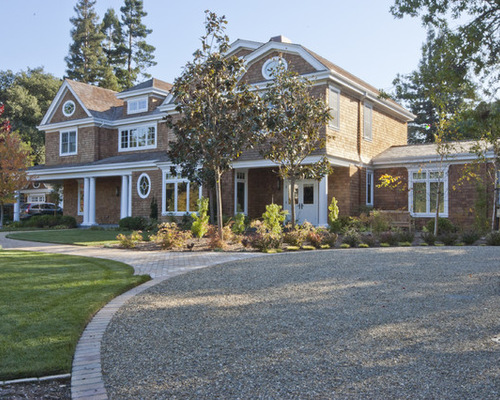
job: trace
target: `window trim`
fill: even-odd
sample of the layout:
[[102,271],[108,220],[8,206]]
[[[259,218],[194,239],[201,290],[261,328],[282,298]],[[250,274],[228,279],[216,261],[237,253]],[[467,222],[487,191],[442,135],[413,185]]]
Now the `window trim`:
[[[157,148],[158,128],[157,123],[152,123],[148,124],[131,125],[120,127],[118,131],[118,152],[133,151],[144,150],[149,149],[153,149]],[[138,129],[142,128],[146,129],[146,141],[147,139],[147,130],[152,127],[155,129],[154,141],[153,145],[138,146],[134,147],[130,147],[130,131],[134,129]],[[122,131],[129,131],[128,142],[129,146],[125,148],[122,147]]]
[[[188,213],[198,212],[195,210],[189,210],[190,198],[190,186],[192,182],[185,178],[179,176],[175,176],[169,177],[171,171],[167,170],[162,170],[162,195],[161,216],[182,216]],[[174,193],[175,211],[167,211],[165,206],[166,198],[166,187],[167,183],[172,183],[175,185]],[[186,211],[178,211],[178,183],[187,183]],[[202,197],[202,186],[200,183],[198,193],[198,199]]]
[[[367,169],[366,172],[366,191],[365,189],[366,195],[365,199],[366,201],[366,205],[369,206],[373,206],[374,204],[374,171],[370,169]],[[370,203],[368,197],[369,193],[370,195],[371,202]],[[369,182],[370,184],[370,189],[369,186]]]
[[[245,186],[244,185],[245,190],[244,197],[244,208],[243,213],[244,215],[248,215],[248,169],[237,169],[235,170],[234,181],[234,215],[235,215],[241,212],[237,212],[238,207],[237,200],[237,187],[239,182],[243,182]],[[238,178],[238,173],[242,173],[246,176],[242,179]]]
[[[363,109],[363,139],[367,141],[373,141],[373,104],[368,102],[364,102]],[[369,120],[370,124],[369,135],[366,133],[368,133],[367,126],[368,119],[367,118],[368,113],[366,111],[368,108],[370,111],[369,116],[370,114],[370,118]]]
[[[430,202],[430,183],[443,182],[443,212],[439,212],[439,217],[448,218],[449,214],[449,204],[448,181],[449,176],[448,173],[448,165],[444,168],[436,167],[431,167],[425,168],[414,168],[408,169],[409,184],[408,197],[408,203],[410,212],[413,217],[417,217],[428,218],[433,217],[436,215],[435,211],[431,211]],[[413,200],[413,191],[414,183],[420,183],[425,181],[426,185],[426,212],[422,213],[413,212],[414,207]],[[435,172],[443,172],[443,177],[439,179],[430,177],[430,174]],[[415,179],[413,176],[414,173],[426,173],[426,178]]]
[[[127,101],[127,114],[136,114],[146,112],[148,111],[148,96],[141,96],[143,97],[139,97],[131,99]],[[146,106],[142,108],[138,108],[136,110],[131,110],[131,105],[133,104],[137,104],[137,108],[140,102],[145,100],[146,102]]]
[[[76,106],[75,102],[71,100],[68,100],[63,104],[62,109],[63,115],[67,117],[71,117],[75,112],[76,110]],[[66,112],[66,107],[67,105],[71,105],[73,106],[73,110],[70,112]]]
[[[78,154],[78,128],[73,128],[75,129],[70,129],[62,131],[60,131],[59,144],[59,155],[62,156],[69,156]],[[66,134],[72,133],[73,131],[75,134],[75,151],[73,152],[67,152],[63,153],[63,135]],[[69,140],[68,143],[69,145]]]
[[[137,192],[140,198],[144,199],[148,198],[148,197],[151,192],[151,179],[147,173],[142,173],[137,180]],[[143,194],[141,191],[141,182],[142,178],[146,178],[146,179],[148,182],[148,189],[146,194]]]
[[331,112],[332,117],[333,117],[329,122],[329,127],[339,131],[340,127],[340,96],[341,92],[339,88],[333,86],[329,86],[328,95],[328,105],[331,110],[333,110],[330,106],[330,96],[332,92],[336,93],[336,98],[337,108],[335,117]]

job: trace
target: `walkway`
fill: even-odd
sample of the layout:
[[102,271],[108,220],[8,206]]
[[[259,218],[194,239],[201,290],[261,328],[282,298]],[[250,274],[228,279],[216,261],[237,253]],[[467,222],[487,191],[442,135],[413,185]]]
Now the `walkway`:
[[52,244],[15,240],[7,238],[8,233],[2,232],[0,236],[0,245],[3,249],[35,251],[109,259],[132,265],[137,275],[146,274],[152,276],[152,280],[117,297],[100,310],[87,326],[80,339],[75,352],[72,369],[71,391],[73,399],[103,400],[108,398],[104,386],[101,369],[101,342],[105,331],[115,312],[131,298],[149,288],[169,278],[194,270],[222,263],[244,259],[263,255],[256,253],[179,252],[155,251],[135,251],[118,249]]

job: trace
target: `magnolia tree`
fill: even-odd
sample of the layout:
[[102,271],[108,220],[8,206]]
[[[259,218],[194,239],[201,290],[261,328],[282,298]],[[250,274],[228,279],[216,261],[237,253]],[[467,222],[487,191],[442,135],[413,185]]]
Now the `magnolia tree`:
[[[4,213],[4,204],[15,203],[15,192],[26,185],[27,181],[26,169],[31,165],[31,149],[27,144],[23,143],[19,135],[15,132],[11,132],[10,122],[6,120],[0,123],[0,229],[3,225]],[[0,116],[3,114],[4,106],[0,104]]]
[[[311,84],[296,73],[285,69],[284,64],[279,63],[272,74],[274,79],[267,87],[266,92],[262,95],[262,99],[267,108],[264,112],[264,127],[261,133],[263,143],[261,147],[261,153],[263,157],[279,165],[279,174],[282,179],[289,181],[293,197],[295,184],[299,179],[320,179],[331,172],[331,167],[325,156],[316,162],[305,164],[306,158],[311,155],[317,150],[326,147],[326,134],[324,129],[331,117],[329,109],[323,99],[314,97],[310,92]],[[295,228],[296,215],[295,210],[295,202],[293,198],[291,202],[291,218],[292,228]]]
[[219,236],[223,236],[221,180],[222,174],[230,169],[233,162],[247,149],[253,146],[260,123],[260,109],[258,96],[238,80],[244,72],[244,61],[236,56],[226,56],[229,46],[229,39],[224,33],[226,22],[225,17],[219,17],[214,13],[206,11],[206,33],[201,39],[202,47],[194,53],[194,59],[185,66],[182,75],[175,80],[173,90],[179,117],[169,117],[167,120],[175,135],[175,139],[170,143],[169,156],[173,163],[180,167],[180,173],[187,178],[206,184],[211,181],[215,183],[218,230]]

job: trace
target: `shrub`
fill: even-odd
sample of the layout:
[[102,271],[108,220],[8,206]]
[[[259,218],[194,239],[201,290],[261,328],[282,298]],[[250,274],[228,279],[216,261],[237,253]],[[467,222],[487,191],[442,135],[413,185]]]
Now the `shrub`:
[[331,246],[327,244],[324,244],[320,246],[320,249],[330,249],[331,247]]
[[374,236],[370,235],[363,235],[362,234],[361,239],[363,243],[361,244],[365,244],[369,247],[374,247],[376,243],[376,240]]
[[223,232],[222,232],[224,239],[219,236],[218,226],[210,226],[208,232],[209,241],[208,246],[213,250],[223,250],[227,248],[227,241],[229,241],[232,235],[232,231],[231,231],[229,226],[223,226]]
[[126,248],[135,248],[137,244],[138,243],[143,240],[141,233],[141,231],[133,231],[130,235],[118,234],[116,238],[120,241],[120,246]]
[[382,232],[389,230],[389,224],[386,216],[382,214],[379,211],[375,210],[373,210],[370,217],[371,223],[371,228],[372,232],[376,234],[380,234]]
[[200,239],[208,232],[209,228],[209,218],[208,214],[209,200],[203,197],[197,200],[198,212],[192,214],[193,221],[191,227],[191,231],[194,236]]
[[127,217],[120,219],[119,224],[120,228],[127,230],[133,230],[131,231],[141,230],[145,230],[148,225],[148,221],[143,217],[138,216],[140,217]]
[[320,247],[323,242],[323,240],[322,235],[315,230],[312,230],[307,233],[307,240],[310,244],[316,248],[320,248]]
[[400,241],[399,246],[404,247],[411,247],[412,245],[412,243],[407,241],[403,241],[405,242],[401,242]]
[[245,215],[242,213],[237,213],[234,218],[234,223],[231,228],[234,233],[237,234],[242,234],[244,233],[246,228],[245,219]]
[[328,217],[328,222],[330,229],[330,230],[334,231],[336,223],[337,219],[338,221],[339,210],[336,198],[332,197],[331,203],[328,207],[329,212]]
[[321,235],[322,239],[322,245],[327,245],[330,247],[335,247],[335,245],[338,239],[338,234],[331,232],[329,232],[324,230],[320,230],[319,233]]
[[359,232],[353,229],[350,229],[345,232],[342,240],[343,244],[347,244],[351,247],[356,247],[360,242],[361,244],[361,236]]
[[431,232],[422,232],[421,237],[424,242],[428,245],[435,245],[436,240],[436,236]]
[[480,239],[481,235],[476,231],[467,231],[462,234],[462,239],[461,237],[462,242],[466,244],[467,245],[473,245],[476,241]]
[[282,244],[283,236],[281,232],[277,233],[267,229],[264,223],[257,220],[252,222],[251,227],[255,229],[255,233],[250,236],[250,242],[251,246],[262,251],[277,248]]
[[300,247],[302,245],[306,238],[305,232],[303,230],[299,229],[294,229],[296,230],[290,230],[284,233],[283,237],[283,241],[288,244],[292,246],[296,246]]
[[451,246],[455,244],[455,243],[458,239],[458,234],[450,232],[446,233],[445,233],[438,235],[438,240],[442,242],[444,244],[448,246]]
[[401,242],[408,242],[411,244],[414,240],[415,236],[412,232],[404,230],[400,230],[398,233],[398,241]]
[[153,195],[150,205],[150,219],[157,221],[158,219],[158,204],[155,197]]
[[303,248],[301,249],[306,250],[314,250],[317,248],[314,246],[310,246],[306,245],[301,247]]
[[492,246],[500,246],[500,231],[493,231],[486,235],[486,244]]
[[394,246],[398,245],[399,241],[399,233],[396,231],[385,231],[387,232],[383,232],[379,235],[379,239],[381,243],[386,243],[390,245],[390,246]]
[[192,237],[191,232],[189,231],[184,231],[179,228],[177,224],[172,222],[173,223],[163,223],[158,226],[158,232],[154,235],[150,236],[151,240],[160,245],[162,249],[170,249],[184,246],[186,241]]
[[350,248],[351,246],[347,243],[342,243],[340,246],[340,248]]
[[282,227],[288,213],[287,211],[282,210],[282,206],[273,203],[266,206],[266,212],[264,212],[262,216],[263,220],[263,225],[265,229],[275,234],[279,234],[281,236],[282,231]]
[[[439,218],[438,221],[438,234],[453,233],[457,231],[457,229],[449,219],[445,218]],[[434,218],[430,220],[426,223],[426,228],[428,232],[434,233]]]
[[287,245],[286,250],[291,251],[296,251],[300,250],[300,247],[298,246],[288,246]]
[[34,216],[27,220],[23,222],[23,226],[30,227],[46,228],[47,227],[63,226],[67,228],[76,228],[77,226],[76,220],[73,216],[51,215],[37,215],[39,216]]
[[391,245],[389,243],[383,242],[381,244],[380,242],[380,247],[390,247]]
[[362,243],[357,246],[360,248],[369,248],[370,246],[366,243]]
[[191,230],[192,225],[194,220],[192,216],[192,215],[187,212],[184,214],[183,215],[180,224],[178,225],[180,229],[185,230]]

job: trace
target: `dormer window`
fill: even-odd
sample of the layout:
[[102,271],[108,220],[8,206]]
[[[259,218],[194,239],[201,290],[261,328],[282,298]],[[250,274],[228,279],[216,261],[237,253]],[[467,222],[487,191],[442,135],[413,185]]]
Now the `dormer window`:
[[145,125],[129,127],[125,127],[120,129],[119,151],[124,151],[139,150],[156,148],[156,125],[155,124],[151,125]]
[[142,98],[131,99],[127,101],[127,110],[128,114],[132,114],[136,113],[147,112],[148,110],[148,97],[140,97]]

